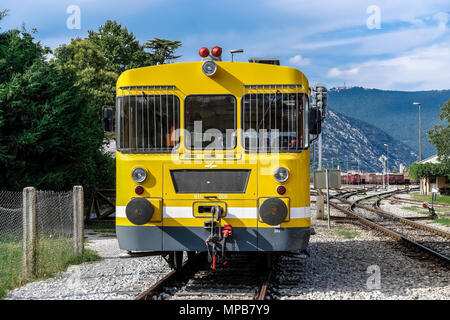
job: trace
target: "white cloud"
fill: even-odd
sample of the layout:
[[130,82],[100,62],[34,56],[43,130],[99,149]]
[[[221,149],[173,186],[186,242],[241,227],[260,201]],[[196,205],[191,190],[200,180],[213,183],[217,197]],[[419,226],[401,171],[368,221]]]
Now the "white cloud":
[[352,77],[358,74],[359,70],[358,68],[353,68],[346,70],[341,70],[338,68],[333,68],[328,72],[327,77],[334,78],[343,78]]
[[293,64],[293,65],[301,67],[304,66],[308,65],[311,63],[311,59],[305,58],[304,58],[300,55],[295,55],[289,59],[289,63]]
[[305,21],[303,33],[311,31],[316,32],[323,32],[330,31],[340,28],[352,27],[356,25],[362,26],[366,26],[366,22],[370,15],[366,10],[369,6],[376,4],[381,10],[381,26],[383,29],[383,24],[394,21],[417,22],[417,17],[422,16],[431,15],[437,12],[444,12],[448,11],[448,0],[428,0],[422,1],[398,0],[394,1],[390,0],[378,0],[375,2],[372,0],[352,0],[340,1],[318,0],[314,1],[306,0],[264,0],[262,4],[275,12],[281,12],[288,15],[295,15],[300,17],[299,23]]
[[394,58],[373,60],[350,66],[346,69],[334,68],[329,70],[327,77],[342,80],[364,86],[383,89],[394,89],[421,90],[444,89],[450,88],[450,47],[450,43],[442,43],[418,49],[403,55]]
[[447,23],[449,19],[449,14],[443,12],[439,12],[429,17],[434,22],[427,25],[424,20],[418,19],[409,27],[387,32],[376,30],[364,36],[350,37],[345,37],[334,40],[309,41],[300,40],[293,47],[305,51],[311,51],[330,48],[340,47],[344,49],[351,45],[352,47],[338,54],[351,55],[365,55],[394,54],[400,54],[417,47],[425,45],[438,40],[448,33]]

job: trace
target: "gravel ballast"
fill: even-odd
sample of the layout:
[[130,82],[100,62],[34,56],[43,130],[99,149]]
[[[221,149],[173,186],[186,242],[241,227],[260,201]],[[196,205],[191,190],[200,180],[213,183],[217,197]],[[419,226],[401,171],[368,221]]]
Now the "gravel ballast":
[[[282,258],[281,267],[287,261],[286,271],[282,269],[277,272],[271,295],[274,299],[311,299],[315,300],[330,299],[336,300],[349,299],[441,299],[445,300],[450,298],[449,271],[431,262],[408,256],[416,254],[410,252],[387,237],[375,234],[358,226],[331,223],[331,229],[327,229],[327,221],[317,220],[313,223],[317,234],[312,236],[309,248],[310,257],[306,259]],[[350,240],[345,238],[339,233],[353,231],[356,236]],[[379,269],[379,286],[377,285],[375,273]]]
[[[269,290],[269,296],[274,299],[409,299],[433,299],[443,300],[450,299],[450,274],[448,270],[395,243],[392,239],[361,227],[356,224],[342,224],[332,221],[330,230],[327,226],[327,221],[312,219],[316,234],[311,237],[309,249],[310,257],[306,258],[286,257],[281,258],[280,267]],[[170,271],[165,261],[160,256],[131,257],[119,249],[116,238],[102,237],[87,233],[89,242],[87,247],[98,252],[103,261],[73,266],[53,278],[28,284],[9,292],[5,299],[59,299],[82,300],[93,299],[100,300],[123,299],[134,299],[139,292],[150,286]],[[377,283],[377,270],[379,270],[379,287]],[[314,205],[311,213],[315,214]],[[333,209],[333,214],[340,215]]]
[[102,257],[102,261],[70,266],[66,271],[59,274],[55,277],[44,281],[33,282],[9,292],[5,299],[17,299],[66,300],[93,300],[132,299],[149,284],[156,282],[170,271],[165,261],[159,256],[131,257],[124,251],[119,249],[116,238],[97,236],[87,230],[86,235],[89,241],[87,248],[94,250]]

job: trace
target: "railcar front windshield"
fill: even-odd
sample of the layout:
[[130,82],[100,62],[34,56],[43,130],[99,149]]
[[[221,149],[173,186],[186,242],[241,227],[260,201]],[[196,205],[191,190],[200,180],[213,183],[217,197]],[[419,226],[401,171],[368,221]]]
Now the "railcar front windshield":
[[153,93],[150,88],[146,93],[145,89],[134,94],[130,94],[117,97],[116,111],[118,120],[116,125],[117,143],[117,147],[119,151],[129,153],[170,152],[179,142],[179,136],[174,134],[180,127],[180,120],[179,116],[180,102],[178,98],[169,91],[167,95],[164,89],[159,90],[164,94],[147,94],[148,93]]
[[211,149],[215,150],[234,149],[236,145],[236,100],[234,96],[230,95],[192,95],[187,97],[184,102],[185,116],[185,134],[186,132],[185,143],[187,148],[196,150]]
[[244,95],[242,99],[242,111],[243,145],[246,150],[251,151],[290,152],[300,151],[308,147],[307,114],[308,104],[307,95],[300,93],[283,93],[278,91],[275,93],[253,93]]

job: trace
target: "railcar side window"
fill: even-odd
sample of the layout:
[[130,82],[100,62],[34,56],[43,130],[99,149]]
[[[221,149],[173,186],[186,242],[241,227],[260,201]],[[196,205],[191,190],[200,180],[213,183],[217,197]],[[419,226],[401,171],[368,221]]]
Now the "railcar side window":
[[123,95],[117,97],[117,112],[118,117],[117,136],[118,150],[125,152],[131,152],[135,153],[142,152],[147,152],[170,151],[179,143],[179,135],[174,133],[180,128],[179,110],[180,112],[180,102],[178,97],[174,95],[172,87],[158,87],[158,89],[148,88],[148,91],[145,87],[142,89],[123,91]]
[[187,148],[192,149],[208,149],[215,150],[234,149],[236,145],[236,100],[234,96],[230,95],[191,95],[186,98],[184,103],[185,113],[185,131],[186,135],[185,142]]
[[264,88],[259,88],[259,86],[248,86],[245,94],[242,99],[242,130],[243,128],[242,142],[245,149],[251,151],[257,151],[262,150],[272,152],[276,151],[283,152],[302,150],[304,145],[304,128],[305,124],[304,109],[304,94],[289,90],[288,86],[281,88],[271,89],[269,85]]

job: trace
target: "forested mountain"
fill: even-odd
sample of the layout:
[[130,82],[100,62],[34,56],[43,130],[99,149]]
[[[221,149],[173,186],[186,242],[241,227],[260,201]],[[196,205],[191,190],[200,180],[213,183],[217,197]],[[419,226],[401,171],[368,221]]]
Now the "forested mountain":
[[368,89],[360,87],[354,87],[350,88],[333,88],[329,90],[328,100],[328,104],[331,109],[342,114],[371,124],[383,130],[393,137],[409,146],[418,154],[419,148],[419,117],[418,106],[413,104],[413,102],[421,102],[422,146],[422,159],[427,157],[436,153],[434,146],[429,143],[426,132],[439,122],[440,105],[446,102],[450,97],[450,90],[416,91],[417,92],[395,91],[390,91],[374,89]]
[[[322,168],[339,168],[343,171],[359,169],[364,172],[381,172],[382,166],[379,158],[383,155],[387,155],[388,159],[389,172],[398,171],[401,163],[407,167],[418,158],[417,153],[408,146],[380,129],[366,122],[353,118],[345,116],[328,108],[326,118],[323,126]],[[313,168],[317,167],[318,157],[318,149],[316,142],[314,162],[312,157]]]

